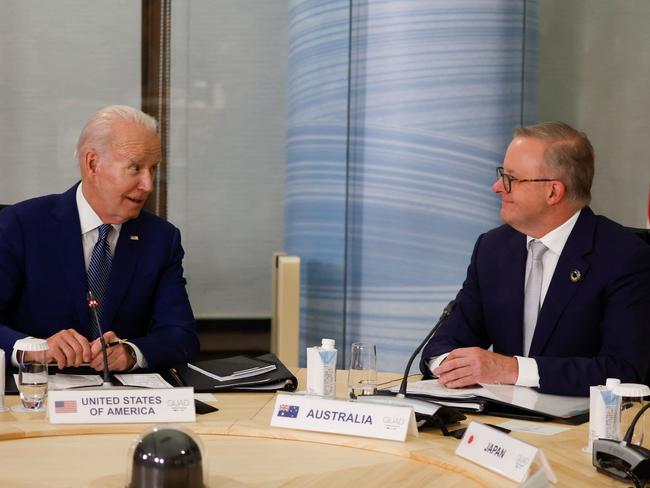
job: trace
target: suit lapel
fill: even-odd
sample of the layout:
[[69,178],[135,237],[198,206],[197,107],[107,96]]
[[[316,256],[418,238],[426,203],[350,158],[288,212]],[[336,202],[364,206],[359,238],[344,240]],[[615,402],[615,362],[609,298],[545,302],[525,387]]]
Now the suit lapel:
[[135,219],[127,222],[122,226],[112,262],[108,288],[108,293],[106,306],[102,312],[102,327],[105,332],[109,330],[114,330],[115,326],[113,322],[115,318],[115,314],[123,300],[132,282],[132,278],[135,272],[142,250],[141,240],[144,236],[140,235],[141,227],[139,219]]
[[[546,345],[558,324],[560,317],[586,276],[590,266],[590,262],[586,257],[592,250],[596,219],[593,212],[586,206],[582,211],[567,241],[558,261],[539,315],[529,354],[533,356],[542,354]],[[582,279],[574,283],[571,279],[571,273],[578,270]]]
[[89,331],[89,315],[86,301],[87,281],[83,253],[80,222],[76,202],[76,192],[77,184],[75,186],[63,194],[59,202],[54,208],[52,212],[55,219],[55,228],[50,236],[50,245],[58,258],[62,272],[62,276],[65,276],[70,292],[70,297],[79,318],[79,332],[87,336]]
[[501,352],[511,355],[523,355],[523,331],[522,324],[524,295],[523,291],[524,286],[526,259],[526,236],[515,231],[511,238],[507,240],[500,254],[500,264],[499,268],[503,273],[505,278],[501,303],[509,304],[504,309],[502,326],[514,332],[504,338],[508,345],[508,350]]

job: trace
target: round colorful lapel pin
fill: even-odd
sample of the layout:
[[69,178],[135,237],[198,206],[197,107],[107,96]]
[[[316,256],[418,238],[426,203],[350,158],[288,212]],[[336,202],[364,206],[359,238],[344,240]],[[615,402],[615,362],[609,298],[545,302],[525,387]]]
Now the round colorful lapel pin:
[[576,269],[570,272],[570,279],[572,283],[576,283],[580,281],[582,277],[582,275],[580,271]]

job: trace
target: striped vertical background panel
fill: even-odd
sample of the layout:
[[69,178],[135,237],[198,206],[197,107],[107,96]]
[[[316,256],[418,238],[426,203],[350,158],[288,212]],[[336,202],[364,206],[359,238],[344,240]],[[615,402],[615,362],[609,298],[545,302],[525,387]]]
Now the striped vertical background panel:
[[497,199],[490,189],[515,125],[534,122],[537,45],[537,4],[533,1],[491,0],[430,0],[291,1],[289,10],[288,115],[285,217],[285,250],[302,258],[301,346],[320,344],[321,336],[337,339],[341,367],[346,367],[346,354],[351,343],[360,340],[376,343],[380,370],[401,370],[410,354],[461,286],[474,242],[480,233],[499,224]]

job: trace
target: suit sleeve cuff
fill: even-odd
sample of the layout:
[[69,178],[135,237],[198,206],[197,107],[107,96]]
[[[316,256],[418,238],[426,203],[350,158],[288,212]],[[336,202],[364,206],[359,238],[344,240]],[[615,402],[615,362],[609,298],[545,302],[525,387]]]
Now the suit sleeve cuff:
[[428,366],[433,376],[433,370],[439,366],[447,357],[450,353],[446,353],[439,356],[429,359]]
[[534,358],[527,357],[515,356],[518,363],[518,377],[515,385],[530,387],[539,387],[539,374],[537,362]]

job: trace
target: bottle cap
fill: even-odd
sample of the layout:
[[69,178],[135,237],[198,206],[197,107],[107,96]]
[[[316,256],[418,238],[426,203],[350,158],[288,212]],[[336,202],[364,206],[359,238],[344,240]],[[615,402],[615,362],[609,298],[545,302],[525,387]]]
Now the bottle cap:
[[322,341],[322,348],[327,350],[331,350],[334,349],[335,345],[335,340],[333,339],[323,338]]
[[613,390],[616,386],[621,384],[621,382],[619,379],[615,378],[607,378],[606,381],[606,388],[610,390]]
[[615,395],[623,397],[642,397],[650,395],[650,389],[647,385],[641,384],[627,383],[623,383],[616,386],[613,391]]
[[14,349],[18,350],[27,351],[43,351],[48,350],[48,345],[47,340],[38,338],[24,338],[16,341],[14,345]]

